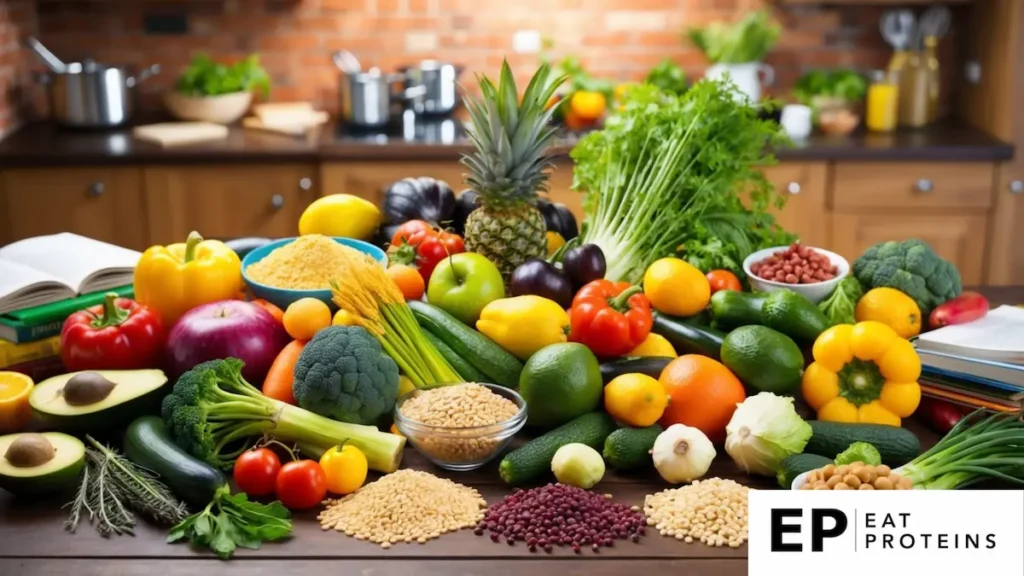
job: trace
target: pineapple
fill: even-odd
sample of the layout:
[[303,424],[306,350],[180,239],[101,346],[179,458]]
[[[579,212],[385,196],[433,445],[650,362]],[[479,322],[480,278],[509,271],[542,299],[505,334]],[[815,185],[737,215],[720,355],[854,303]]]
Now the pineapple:
[[465,103],[473,123],[469,134],[476,151],[463,156],[462,163],[471,171],[466,177],[467,184],[479,194],[480,206],[469,215],[466,222],[464,238],[467,250],[482,254],[498,267],[507,285],[515,269],[531,257],[545,258],[547,251],[546,226],[541,212],[534,206],[539,191],[547,191],[549,174],[552,165],[547,150],[556,132],[550,121],[554,108],[546,105],[565,77],[550,79],[551,70],[547,63],[541,66],[530,81],[520,103],[514,78],[506,60],[503,64],[497,87],[486,76],[479,79],[481,96],[466,94]]

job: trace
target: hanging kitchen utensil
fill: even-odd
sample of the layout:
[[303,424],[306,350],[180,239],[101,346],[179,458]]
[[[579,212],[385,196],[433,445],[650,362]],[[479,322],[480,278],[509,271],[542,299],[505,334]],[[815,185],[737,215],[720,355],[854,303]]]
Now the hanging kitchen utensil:
[[923,48],[924,38],[931,36],[940,39],[947,33],[950,25],[951,13],[948,7],[939,5],[934,5],[925,10],[918,21],[918,26],[917,35],[919,39],[919,43]]
[[894,50],[888,69],[892,72],[899,72],[905,66],[909,51],[915,38],[916,30],[916,20],[913,12],[907,9],[885,11],[880,22],[880,30],[883,37]]
[[362,71],[360,63],[353,53],[347,50],[339,50],[332,55],[332,58],[337,68],[348,75],[355,75]]
[[65,63],[48,49],[39,41],[33,37],[28,37],[25,41],[27,46],[35,52],[51,71],[58,74],[65,72],[66,68]]

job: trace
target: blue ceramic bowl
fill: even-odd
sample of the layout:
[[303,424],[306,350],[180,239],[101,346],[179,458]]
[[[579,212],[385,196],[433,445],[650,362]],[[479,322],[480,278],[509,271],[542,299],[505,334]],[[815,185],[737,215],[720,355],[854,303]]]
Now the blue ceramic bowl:
[[[333,311],[336,307],[331,300],[332,296],[330,289],[314,290],[300,290],[276,288],[252,280],[247,273],[248,267],[268,256],[271,252],[280,247],[293,242],[297,238],[288,238],[275,241],[255,249],[248,253],[242,261],[242,276],[250,292],[254,298],[264,299],[284,310],[293,302],[302,298],[310,297],[318,299],[329,305]],[[338,237],[332,237],[336,242],[364,253],[380,263],[382,267],[386,267],[388,261],[386,253],[380,248],[369,243],[354,239]]]

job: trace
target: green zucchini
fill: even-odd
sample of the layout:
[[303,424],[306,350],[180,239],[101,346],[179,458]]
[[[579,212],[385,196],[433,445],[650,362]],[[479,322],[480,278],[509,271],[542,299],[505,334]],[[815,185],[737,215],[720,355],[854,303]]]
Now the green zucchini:
[[781,463],[776,477],[781,487],[785,489],[790,489],[795,478],[800,475],[806,472],[822,468],[829,464],[833,464],[833,460],[821,455],[813,454],[804,453],[787,456]]
[[875,446],[881,456],[883,464],[891,466],[900,466],[912,460],[921,453],[920,441],[913,432],[905,428],[878,424],[817,421],[808,421],[812,430],[812,435],[803,452],[823,456],[833,459],[855,442],[866,442]]
[[697,323],[684,318],[675,317],[655,312],[651,331],[662,336],[670,342],[679,355],[691,353],[708,356],[717,360],[720,356],[720,352],[726,333]]
[[454,317],[441,309],[421,301],[411,301],[407,303],[420,327],[432,333],[448,345],[451,349],[468,363],[486,376],[489,382],[513,389],[518,387],[519,377],[523,367],[523,363],[479,332],[467,326]]
[[653,465],[652,457],[650,453],[658,436],[663,432],[663,428],[657,424],[642,428],[625,427],[615,430],[605,440],[602,455],[607,464],[614,469],[624,471]]
[[769,293],[765,292],[741,292],[733,290],[721,290],[711,295],[710,306],[716,326],[726,330],[747,325],[758,325],[763,324],[762,317],[762,310]]
[[211,501],[216,490],[227,484],[227,480],[223,474],[207,464],[196,459],[178,447],[171,437],[163,420],[155,416],[143,416],[133,421],[127,428],[124,440],[124,451],[129,460],[155,473],[176,494],[190,506],[196,508],[203,508]]
[[558,449],[567,444],[576,443],[585,444],[596,450],[601,450],[606,439],[616,428],[616,424],[609,415],[603,412],[592,412],[583,415],[531,441],[506,455],[499,465],[499,475],[506,484],[519,485],[531,482],[551,473],[551,462]]
[[435,347],[454,369],[459,376],[466,382],[487,382],[488,378],[451,349],[445,342],[428,330],[423,330],[424,335]]
[[600,368],[604,384],[608,384],[613,379],[623,374],[640,373],[658,379],[663,369],[675,358],[657,357],[622,357],[600,363]]

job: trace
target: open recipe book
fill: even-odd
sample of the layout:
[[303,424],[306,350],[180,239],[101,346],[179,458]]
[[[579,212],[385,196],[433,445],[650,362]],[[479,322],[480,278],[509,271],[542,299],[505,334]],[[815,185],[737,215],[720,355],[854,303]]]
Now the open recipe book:
[[25,239],[0,248],[0,314],[71,298],[82,294],[112,289],[132,283],[134,269],[141,255],[139,252],[71,233],[62,233]]

